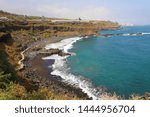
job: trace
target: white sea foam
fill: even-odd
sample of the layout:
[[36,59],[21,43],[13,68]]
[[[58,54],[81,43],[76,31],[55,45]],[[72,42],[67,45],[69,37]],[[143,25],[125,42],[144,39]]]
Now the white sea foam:
[[[138,33],[126,33],[121,35],[125,36],[138,36],[140,34]],[[142,33],[141,34],[142,36]]]
[[141,36],[146,35],[150,35],[150,33],[125,33],[121,35],[126,36]]
[[142,35],[150,35],[150,33],[142,33]]
[[121,35],[125,36],[130,36],[130,34],[128,33],[126,33]]
[[129,35],[133,36],[137,36],[139,34],[137,33],[134,33]]
[[50,48],[56,49],[57,48],[63,50],[64,52],[68,52],[68,49],[71,49],[73,47],[73,43],[75,43],[77,41],[82,39],[82,37],[74,37],[76,38],[71,38],[65,39],[59,42],[47,45],[45,48],[48,49],[52,49]]
[[[92,84],[89,80],[81,76],[76,76],[70,73],[69,68],[67,65],[67,57],[69,56],[62,57],[57,55],[53,55],[48,57],[42,58],[45,59],[51,59],[55,60],[54,64],[52,66],[53,70],[54,71],[50,73],[53,75],[61,76],[64,80],[64,82],[66,82],[77,87],[81,88],[83,91],[84,92],[88,94],[88,96],[93,98],[95,100],[100,98],[98,98],[99,94],[103,91],[101,89],[97,90]],[[76,38],[72,38],[63,40],[60,42],[54,44],[50,44],[46,46],[46,49],[57,48],[64,50],[66,52],[73,47],[73,42],[74,44],[77,40],[81,40],[83,38],[78,37]]]

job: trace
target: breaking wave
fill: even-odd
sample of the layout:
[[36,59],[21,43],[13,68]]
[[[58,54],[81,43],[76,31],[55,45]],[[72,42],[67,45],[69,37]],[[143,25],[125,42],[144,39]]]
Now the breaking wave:
[[150,35],[150,33],[149,32],[145,33],[140,32],[138,33],[124,33],[110,34],[102,34],[101,36],[109,37],[114,36],[139,36]]
[[[52,66],[53,71],[51,73],[52,75],[56,75],[61,77],[63,80],[63,81],[68,83],[76,87],[77,87],[81,88],[83,92],[87,93],[89,97],[91,97],[95,100],[99,99],[100,94],[103,92],[103,88],[98,87],[94,87],[91,82],[91,81],[86,78],[85,78],[82,76],[76,76],[71,73],[69,69],[70,69],[67,65],[67,59],[69,56],[62,57],[58,55],[53,55],[48,57],[42,58],[45,59],[51,59],[55,60],[54,64]],[[69,38],[61,41],[57,43],[47,45],[45,48],[47,49],[56,48],[63,50],[65,52],[69,52],[67,51],[73,47],[73,43],[75,43],[75,42],[80,40],[84,38],[78,37],[75,38]],[[87,38],[86,36],[85,38]]]
[[133,33],[121,34],[124,36],[141,36],[146,35],[150,35],[150,33],[143,33],[139,32],[141,33]]
[[150,35],[150,33],[141,33],[144,35]]

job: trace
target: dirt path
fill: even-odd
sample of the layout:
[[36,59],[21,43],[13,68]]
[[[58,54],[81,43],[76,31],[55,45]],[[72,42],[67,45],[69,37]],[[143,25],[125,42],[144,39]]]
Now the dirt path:
[[24,66],[23,62],[25,58],[24,53],[30,48],[28,48],[26,49],[20,53],[22,58],[18,61],[19,68],[17,70],[19,71],[23,69],[25,65]]

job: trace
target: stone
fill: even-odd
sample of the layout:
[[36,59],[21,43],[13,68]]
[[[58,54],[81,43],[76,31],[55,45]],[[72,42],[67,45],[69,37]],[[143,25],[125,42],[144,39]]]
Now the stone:
[[144,95],[145,100],[150,100],[150,92],[146,92]]

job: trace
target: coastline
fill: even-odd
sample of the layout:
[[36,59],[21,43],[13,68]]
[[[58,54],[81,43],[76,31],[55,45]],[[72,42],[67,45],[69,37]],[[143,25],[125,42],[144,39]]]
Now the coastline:
[[[24,77],[30,78],[36,83],[41,86],[45,86],[50,90],[56,93],[60,93],[64,94],[69,93],[69,99],[71,99],[75,97],[78,97],[78,99],[85,100],[91,100],[108,99],[112,99],[110,98],[112,95],[104,91],[107,90],[103,87],[95,87],[90,80],[81,76],[76,76],[68,72],[68,67],[66,63],[67,56],[68,57],[72,55],[75,55],[75,53],[71,53],[67,51],[73,47],[73,45],[72,44],[79,40],[83,39],[84,38],[86,39],[88,37],[79,37],[75,36],[77,37],[55,37],[59,40],[52,41],[47,39],[36,42],[33,44],[31,44],[28,50],[25,54],[26,58],[24,62],[25,66],[24,75]],[[66,53],[69,53],[69,55],[61,56],[57,53],[53,55],[47,55],[47,51],[48,50],[53,48],[50,47],[54,47],[53,49],[59,49]],[[119,98],[121,97],[117,96],[113,99],[121,99]],[[46,54],[41,54],[40,51],[44,52],[45,50]],[[62,42],[65,43],[60,46]],[[59,70],[56,69],[60,66]],[[53,51],[54,50],[50,50],[49,52]],[[39,48],[41,49],[39,51],[38,47]],[[69,39],[69,43],[67,42]],[[42,49],[45,48],[44,50]]]
[[[48,20],[44,19],[41,17],[34,18],[29,16],[25,18],[23,17],[23,20],[15,20],[23,16],[16,15],[6,12],[2,12],[0,13],[8,19],[2,20],[1,24],[4,26],[0,28],[1,32],[0,37],[5,47],[2,51],[8,54],[6,61],[10,60],[10,64],[11,64],[15,70],[9,70],[15,74],[17,78],[12,82],[16,85],[18,82],[29,94],[33,91],[39,91],[43,87],[48,88],[50,93],[52,91],[57,93],[55,96],[63,91],[62,96],[67,95],[66,99],[75,99],[71,97],[77,97],[76,99],[92,99],[87,94],[83,92],[81,88],[76,86],[76,84],[71,84],[67,82],[61,82],[65,78],[56,77],[56,75],[50,73],[52,69],[54,61],[50,60],[43,61],[41,58],[51,55],[57,54],[60,56],[67,56],[73,53],[67,53],[68,46],[73,46],[69,45],[65,47],[65,51],[56,48],[56,49],[49,50],[43,49],[47,44],[59,42],[64,39],[72,37],[82,37],[95,35],[99,35],[97,30],[111,29],[115,29],[119,27],[118,23],[116,23],[109,21],[104,21],[74,22],[51,22],[51,18],[47,18]],[[52,67],[48,68],[47,64]],[[39,20],[37,23],[37,19]],[[84,84],[86,81],[82,83]],[[9,16],[14,16],[12,17]]]
[[30,78],[28,79],[32,78],[32,80],[42,86],[46,86],[49,90],[51,90],[56,93],[60,93],[64,94],[69,93],[70,95],[70,99],[74,97],[78,97],[79,99],[86,100],[90,100],[93,98],[89,96],[88,97],[87,93],[83,92],[83,91],[80,87],[76,87],[76,86],[71,84],[67,82],[62,82],[63,78],[57,75],[50,74],[54,71],[53,70],[52,67],[55,61],[53,60],[43,60],[42,58],[47,56],[43,55],[42,55],[38,53],[42,50],[43,52],[43,49],[37,51],[33,51],[34,46],[36,46],[36,48],[43,48],[48,44],[53,44],[61,41],[62,40],[70,38],[71,37],[57,37],[54,39],[52,39],[56,41],[47,40],[43,40],[35,43],[30,46],[31,47],[25,54],[26,59],[24,60],[25,68],[24,73],[23,73],[25,77]]
[[[78,99],[76,100],[83,99],[93,99],[92,96],[87,95],[82,89],[82,88],[77,86],[71,82],[64,82],[63,80],[65,76],[61,77],[55,71],[55,74],[53,68],[56,62],[53,60],[42,60],[42,58],[50,55],[54,55],[65,56],[76,55],[72,53],[67,54],[68,47],[65,47],[65,53],[61,50],[57,49],[47,50],[43,49],[47,44],[59,42],[64,39],[72,37],[83,36],[83,37],[88,36],[99,36],[98,31],[103,30],[113,30],[117,29],[121,27],[117,22],[105,21],[94,21],[92,20],[88,22],[52,22],[51,18],[35,17],[30,16],[24,17],[21,15],[13,14],[5,11],[1,11],[0,14],[5,18],[1,18],[0,37],[1,41],[0,45],[1,49],[1,58],[2,74],[4,71],[4,75],[11,74],[11,75],[7,82],[2,80],[5,89],[3,91],[5,95],[7,91],[11,95],[7,89],[9,85],[5,85],[5,83],[12,84],[15,86],[20,87],[25,90],[24,94],[28,97],[18,97],[16,94],[19,92],[17,90],[14,95],[9,98],[8,96],[4,96],[4,99],[30,99],[34,98],[34,92],[36,92],[43,95],[43,92],[39,92],[45,88],[49,94],[52,92],[52,96],[50,98],[44,97],[38,97],[35,99],[58,99],[57,97],[55,96],[64,97],[59,99]],[[121,35],[126,36],[141,36],[150,34],[148,29],[148,31],[143,33],[138,32],[138,33],[129,33],[107,34],[100,34],[100,36],[108,37],[111,36],[117,36]],[[104,92],[105,94],[100,95],[100,99],[110,99],[110,97],[114,97],[114,99],[124,99],[110,93]],[[145,93],[144,97],[138,99],[148,99],[150,93]],[[90,81],[83,79],[82,86],[84,86],[86,82],[90,83]],[[16,90],[13,86],[12,91]],[[65,69],[68,70],[67,66]],[[31,95],[33,92],[33,96]]]
[[[93,101],[94,100],[100,99],[99,94],[101,94],[103,91],[103,89],[98,87],[93,86],[92,82],[86,78],[85,78],[81,76],[75,76],[74,74],[70,73],[69,68],[69,67],[66,62],[67,62],[67,58],[70,56],[66,56],[62,57],[58,55],[51,55],[53,56],[49,56],[42,59],[47,60],[55,60],[54,64],[49,67],[52,67],[53,72],[52,70],[51,75],[54,75],[59,76],[63,79],[62,82],[64,82],[68,83],[72,86],[74,86],[83,90],[81,91],[85,93],[90,97],[92,97]],[[55,48],[62,50],[64,52],[69,53],[73,56],[77,53],[72,53],[68,52],[69,50],[69,49],[73,48],[73,44],[80,40],[88,38],[88,36],[86,37],[80,37],[68,38],[54,44],[52,43],[53,44],[49,44],[44,48],[49,49],[57,49]]]
[[[23,71],[24,77],[31,79],[37,84],[40,86],[45,86],[50,90],[57,93],[64,93],[62,94],[68,93],[70,94],[70,98],[68,99],[72,99],[72,97],[77,97],[82,100],[90,100],[105,99],[105,94],[101,96],[101,94],[106,93],[106,95],[108,95],[104,87],[97,87],[93,86],[92,82],[86,78],[78,76],[74,76],[73,74],[69,73],[68,72],[69,77],[73,77],[73,79],[68,79],[66,78],[66,74],[62,73],[54,73],[53,66],[55,66],[55,63],[60,62],[60,60],[56,61],[55,58],[57,57],[54,55],[59,55],[57,52],[53,55],[49,55],[53,58],[47,59],[49,51],[50,53],[54,50],[48,50],[54,47],[53,49],[60,49],[64,54],[65,52],[64,57],[61,58],[61,62],[65,59],[71,55],[75,55],[75,53],[71,53],[67,51],[73,47],[73,45],[72,44],[79,40],[83,39],[84,38],[88,38],[88,36],[95,36],[95,34],[91,35],[90,35],[79,37],[78,35],[76,36],[55,37],[52,37],[48,39],[42,39],[28,45],[28,50],[24,53],[25,57],[24,63],[25,67]],[[63,65],[65,65],[65,69],[67,70],[68,68],[64,62]],[[61,46],[60,47],[61,44],[59,43],[65,43]],[[42,54],[39,52],[44,52],[47,54],[42,53]],[[63,63],[57,63],[61,65]],[[61,68],[61,70],[65,70],[63,69]],[[47,46],[52,45],[49,47]],[[59,59],[60,57],[57,56]],[[45,58],[45,60],[42,59]],[[65,54],[67,53],[68,55]]]

